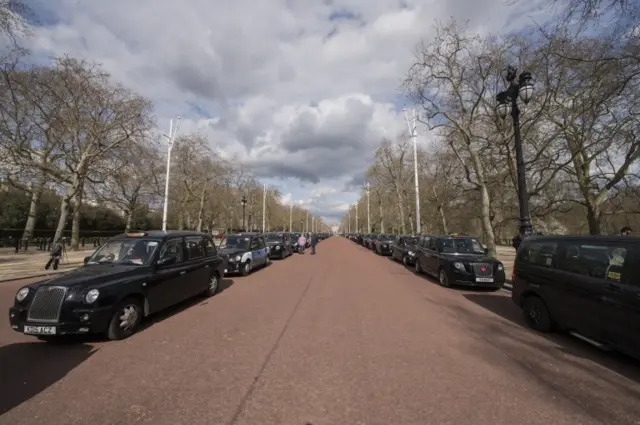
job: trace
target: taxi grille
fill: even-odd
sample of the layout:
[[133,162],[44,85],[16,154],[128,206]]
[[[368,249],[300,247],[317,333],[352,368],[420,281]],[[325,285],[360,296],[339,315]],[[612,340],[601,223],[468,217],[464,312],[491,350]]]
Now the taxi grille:
[[63,301],[64,301],[67,290],[67,288],[58,286],[42,286],[37,290],[28,312],[27,320],[30,321],[47,322],[54,323],[58,322]]
[[489,263],[473,263],[470,265],[472,265],[474,273],[477,277],[492,277],[493,275],[493,268],[491,264]]

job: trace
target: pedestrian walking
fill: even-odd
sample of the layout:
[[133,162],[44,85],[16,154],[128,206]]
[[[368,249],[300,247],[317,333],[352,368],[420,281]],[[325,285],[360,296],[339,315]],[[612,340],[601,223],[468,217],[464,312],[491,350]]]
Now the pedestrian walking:
[[306,246],[306,239],[303,233],[301,235],[298,240],[299,253],[304,255],[304,251]]
[[58,241],[53,244],[51,251],[51,255],[49,260],[45,266],[45,270],[48,270],[53,265],[53,270],[57,270],[61,258],[63,253],[64,248],[62,244]]
[[317,241],[317,236],[316,234],[312,234],[310,238],[311,254],[311,255],[315,255],[316,253],[316,247],[318,240]]

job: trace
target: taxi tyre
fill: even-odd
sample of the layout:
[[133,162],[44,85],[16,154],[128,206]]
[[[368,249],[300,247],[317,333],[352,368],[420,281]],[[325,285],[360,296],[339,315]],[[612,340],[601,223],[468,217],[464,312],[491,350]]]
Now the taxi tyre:
[[546,305],[542,299],[535,295],[530,295],[523,300],[522,305],[522,310],[525,321],[530,328],[543,333],[548,333],[552,331],[554,326],[553,319]]
[[408,267],[409,265],[409,261],[407,256],[405,254],[402,258],[402,263],[406,266]]
[[[135,298],[126,298],[117,305],[113,313],[106,333],[109,340],[120,340],[128,338],[138,330],[143,316],[143,311],[141,302]],[[122,310],[127,305],[136,306],[138,315],[135,323],[129,330],[125,330],[120,327],[119,324],[120,317]]]
[[447,288],[451,286],[446,272],[444,268],[441,267],[439,270],[438,279],[440,286]]
[[422,274],[423,271],[422,270],[419,262],[417,258],[415,264],[415,273],[419,275]]
[[251,272],[251,262],[250,260],[246,260],[242,267],[242,271],[241,272],[242,276],[248,276]]
[[[207,289],[204,291],[204,295],[207,299],[213,296],[219,292],[220,288],[221,279],[219,273],[214,271],[211,275],[209,281],[207,285]],[[212,279],[214,279],[214,277],[217,281],[215,286],[212,291]]]

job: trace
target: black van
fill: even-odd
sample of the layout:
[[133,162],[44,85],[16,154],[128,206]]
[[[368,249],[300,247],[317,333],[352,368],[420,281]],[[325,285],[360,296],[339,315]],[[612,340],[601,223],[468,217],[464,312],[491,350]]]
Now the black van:
[[521,307],[528,326],[539,331],[566,330],[597,345],[603,345],[625,353],[640,360],[640,237],[622,236],[582,236],[578,237],[553,236],[529,237],[519,247],[512,275],[512,301]]

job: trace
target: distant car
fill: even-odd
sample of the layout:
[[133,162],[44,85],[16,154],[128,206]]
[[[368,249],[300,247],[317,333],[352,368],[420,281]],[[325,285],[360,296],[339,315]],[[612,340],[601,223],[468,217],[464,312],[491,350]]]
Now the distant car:
[[152,231],[119,235],[107,241],[92,255],[85,258],[85,265],[62,275],[25,286],[18,291],[9,313],[10,324],[13,330],[48,341],[68,334],[105,334],[112,340],[124,339],[135,333],[144,317],[200,294],[210,297],[218,292],[223,274],[224,260],[219,254],[211,236],[196,232],[162,232]]
[[250,233],[241,233],[226,235],[219,246],[221,255],[227,256],[227,265],[225,270],[225,274],[234,274],[239,273],[245,276],[249,275],[253,269],[268,265],[270,261],[268,248],[264,236],[258,233],[248,232]]

